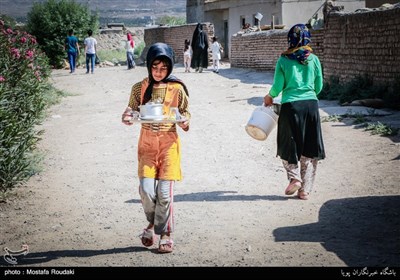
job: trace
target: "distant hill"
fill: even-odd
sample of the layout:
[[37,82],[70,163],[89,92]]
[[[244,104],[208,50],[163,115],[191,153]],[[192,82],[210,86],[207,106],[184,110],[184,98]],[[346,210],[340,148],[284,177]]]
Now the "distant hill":
[[[186,17],[186,0],[74,0],[77,2],[85,5],[87,4],[92,11],[98,11],[101,23],[112,22],[123,22],[127,24],[135,18],[152,18],[156,19],[166,15],[178,17]],[[37,0],[33,1],[29,0],[0,0],[0,14],[5,14],[23,22],[26,21],[26,17],[34,2],[46,2],[46,0]]]

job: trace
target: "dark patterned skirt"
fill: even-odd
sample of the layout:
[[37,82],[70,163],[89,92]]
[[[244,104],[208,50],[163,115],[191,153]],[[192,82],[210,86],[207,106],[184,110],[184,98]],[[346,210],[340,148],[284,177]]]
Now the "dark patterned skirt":
[[325,159],[325,153],[322,135],[320,118],[317,100],[305,100],[303,101],[299,101],[284,103],[282,104],[278,122],[277,144],[278,148],[277,155],[282,159],[287,161],[291,164],[297,164],[301,156],[316,159]]

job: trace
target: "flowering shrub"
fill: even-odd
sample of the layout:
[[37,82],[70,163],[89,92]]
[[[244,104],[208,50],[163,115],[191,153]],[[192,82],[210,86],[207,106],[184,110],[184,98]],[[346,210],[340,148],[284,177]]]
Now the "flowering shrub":
[[7,26],[3,19],[0,17],[0,191],[4,192],[22,182],[28,178],[33,160],[32,153],[39,138],[40,132],[35,130],[35,125],[39,124],[43,119],[46,103],[43,94],[48,85],[47,80],[50,74],[50,70],[47,57],[39,50],[37,43],[36,38],[25,32],[15,30]]

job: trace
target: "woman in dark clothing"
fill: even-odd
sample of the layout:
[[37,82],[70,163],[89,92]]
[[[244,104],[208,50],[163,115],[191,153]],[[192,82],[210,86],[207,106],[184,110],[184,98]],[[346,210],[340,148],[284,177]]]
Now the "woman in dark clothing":
[[274,97],[277,97],[282,91],[282,105],[278,121],[278,136],[277,140],[278,150],[277,154],[281,158],[290,182],[285,191],[285,195],[291,195],[298,191],[297,196],[301,199],[307,199],[312,189],[316,173],[318,160],[325,158],[325,154],[321,129],[317,95],[321,92],[323,84],[321,65],[317,56],[312,53],[312,49],[309,44],[311,36],[305,24],[297,24],[290,29],[288,35],[289,47],[278,60],[276,65],[273,85],[269,92],[263,99],[266,106],[272,105]]
[[207,34],[203,31],[202,23],[198,23],[196,28],[193,34],[191,44],[193,52],[193,55],[191,63],[191,67],[195,69],[197,73],[197,71],[201,73],[203,69],[208,67],[208,49],[209,47]]

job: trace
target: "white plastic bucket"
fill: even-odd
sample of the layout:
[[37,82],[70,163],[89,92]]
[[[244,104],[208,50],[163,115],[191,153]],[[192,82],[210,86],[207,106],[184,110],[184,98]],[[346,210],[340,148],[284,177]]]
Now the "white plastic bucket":
[[276,126],[278,119],[278,115],[276,114],[271,106],[265,107],[264,105],[259,107],[255,108],[245,128],[247,133],[253,138],[261,141],[266,140],[268,136]]

